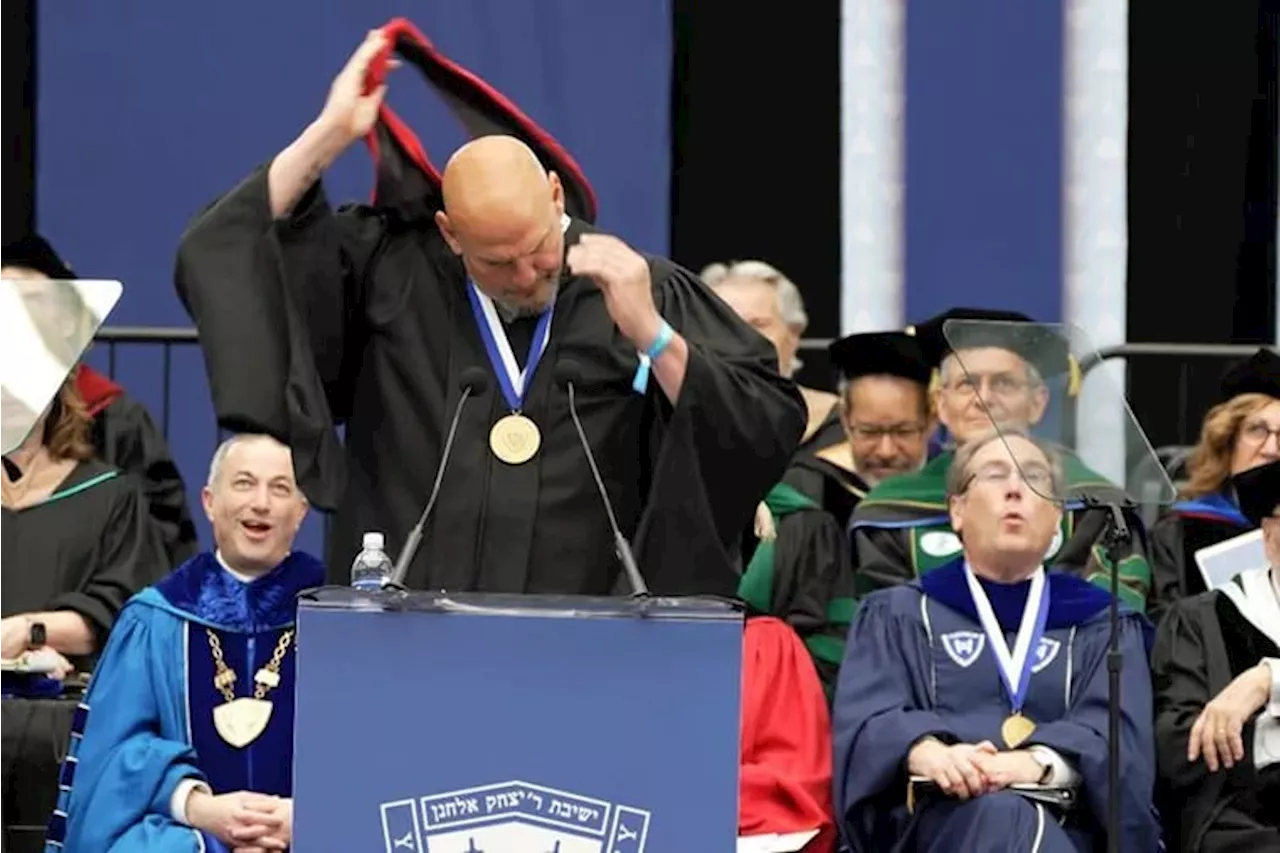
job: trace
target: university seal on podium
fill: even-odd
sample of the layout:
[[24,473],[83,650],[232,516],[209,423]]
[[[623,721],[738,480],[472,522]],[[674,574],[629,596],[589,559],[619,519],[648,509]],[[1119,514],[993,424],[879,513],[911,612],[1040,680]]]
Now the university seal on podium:
[[533,853],[644,853],[651,815],[648,811],[579,794],[518,781],[511,781],[381,804],[381,814],[386,852],[411,851],[426,853],[501,853],[518,850]]

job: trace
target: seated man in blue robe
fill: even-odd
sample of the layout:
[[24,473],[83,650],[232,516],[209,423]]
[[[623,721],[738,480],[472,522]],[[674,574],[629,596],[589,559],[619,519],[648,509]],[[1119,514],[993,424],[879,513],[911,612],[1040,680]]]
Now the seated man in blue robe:
[[315,558],[290,550],[308,506],[295,482],[290,451],[270,437],[242,434],[226,441],[214,454],[202,500],[218,547],[193,557],[160,582],[135,595],[121,612],[76,718],[62,776],[59,803],[51,821],[46,850],[178,852],[287,850],[292,824],[291,786],[295,659],[294,632],[297,593],[323,584],[323,567]]
[[[865,599],[852,625],[833,709],[834,801],[841,833],[853,851],[1080,851],[1104,848],[1108,811],[1108,592],[1072,573],[1046,572],[1041,562],[1060,522],[1063,472],[1060,456],[1021,432],[978,437],[959,448],[945,482],[951,525],[964,544],[962,557],[908,584],[874,592]],[[1160,829],[1152,808],[1155,767],[1147,644],[1150,628],[1146,618],[1121,604],[1119,644],[1122,655],[1120,766],[1120,849],[1132,853],[1156,851]]]

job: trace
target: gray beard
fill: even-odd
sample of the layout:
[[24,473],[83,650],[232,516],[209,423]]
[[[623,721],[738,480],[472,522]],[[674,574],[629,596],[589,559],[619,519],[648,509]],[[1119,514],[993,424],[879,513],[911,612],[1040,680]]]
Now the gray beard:
[[514,304],[499,300],[494,300],[494,304],[501,319],[505,323],[509,324],[517,320],[539,316],[545,311],[547,306],[553,303],[558,293],[558,286],[552,293],[550,298],[546,304],[540,307]]

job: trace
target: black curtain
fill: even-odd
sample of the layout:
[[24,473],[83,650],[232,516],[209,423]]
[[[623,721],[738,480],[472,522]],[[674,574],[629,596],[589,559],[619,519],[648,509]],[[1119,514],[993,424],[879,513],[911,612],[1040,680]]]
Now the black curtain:
[[[807,337],[835,337],[840,329],[840,0],[809,0],[780,12],[777,7],[746,5],[728,0],[674,0],[675,62],[673,80],[673,165],[671,209],[673,259],[696,271],[712,261],[762,259],[778,268],[800,287],[810,321]],[[797,379],[807,384],[834,387],[825,354],[804,353],[805,367]]]
[[[1128,271],[1128,341],[1141,342],[1267,343],[1274,338],[1276,310],[1276,115],[1280,105],[1276,90],[1276,0],[1135,2],[1131,2],[1128,167],[1129,256]],[[1194,443],[1203,413],[1214,400],[1218,380],[1227,363],[1219,359],[1192,359],[1183,364],[1155,358],[1130,361],[1129,396],[1154,444]]]
[[3,79],[4,171],[5,177],[2,218],[3,239],[16,239],[31,230],[35,221],[35,116],[36,112],[35,61],[35,0],[7,0],[3,5],[3,44],[6,70]]

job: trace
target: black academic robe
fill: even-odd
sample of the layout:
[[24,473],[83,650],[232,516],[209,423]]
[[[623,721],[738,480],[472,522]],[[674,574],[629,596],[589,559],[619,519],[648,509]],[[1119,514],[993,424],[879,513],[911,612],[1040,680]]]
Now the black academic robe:
[[[515,467],[498,461],[488,449],[489,428],[509,410],[495,382],[465,405],[433,518],[406,580],[410,587],[533,593],[609,594],[619,574],[607,518],[569,414],[568,396],[552,377],[566,359],[578,364],[577,406],[624,535],[635,538],[637,560],[655,592],[733,594],[738,580],[738,543],[759,501],[782,473],[804,430],[804,409],[796,386],[778,375],[771,345],[737,318],[689,272],[664,259],[649,258],[656,308],[689,345],[688,373],[674,407],[653,380],[643,395],[630,389],[639,356],[612,322],[599,289],[589,280],[567,277],[558,291],[547,350],[527,389],[522,411],[539,425],[543,445],[533,460]],[[301,486],[315,505],[337,508],[329,547],[329,581],[348,582],[347,568],[365,530],[384,530],[390,550],[398,550],[428,497],[466,368],[491,369],[466,293],[465,271],[430,221],[362,205],[333,212],[317,183],[287,220],[271,220],[265,169],[261,169],[200,215],[182,238],[177,265],[177,289],[200,331],[218,419],[225,428],[265,431],[290,444]],[[527,353],[533,324],[516,321],[507,331],[515,353]],[[591,227],[574,219],[565,238],[569,245]],[[345,448],[334,437],[334,424],[345,424]]]
[[1280,825],[1274,803],[1280,803],[1280,766],[1272,765],[1259,773],[1252,760],[1254,720],[1246,722],[1242,734],[1246,756],[1232,768],[1209,774],[1202,759],[1188,763],[1186,753],[1189,733],[1202,708],[1244,670],[1257,664],[1262,657],[1280,657],[1276,644],[1243,617],[1225,594],[1213,591],[1182,599],[1170,607],[1158,630],[1152,656],[1155,708],[1155,733],[1159,760],[1161,805],[1170,850],[1185,853],[1225,853],[1229,851],[1272,851],[1280,849]]
[[47,499],[29,507],[0,510],[3,525],[0,546],[4,575],[3,615],[67,609],[81,614],[95,631],[100,648],[122,607],[133,593],[164,576],[169,567],[158,535],[147,511],[145,501],[133,478],[96,460],[79,463]]
[[1203,578],[1195,560],[1195,552],[1247,532],[1253,527],[1226,494],[1213,494],[1196,500],[1175,503],[1153,523],[1150,534],[1150,550],[1153,585],[1152,617],[1156,618],[1178,599],[1202,593],[1206,590]]
[[93,419],[90,436],[97,456],[105,462],[133,475],[143,487],[149,512],[162,538],[170,567],[178,566],[197,552],[198,537],[187,502],[186,488],[163,435],[156,426],[146,408],[113,382],[97,376],[114,390],[88,379],[89,370],[82,365],[77,375],[77,384],[83,394],[87,384],[107,393],[94,400],[86,398]]
[[809,453],[799,453],[784,476],[783,481],[821,505],[834,519],[841,531],[846,531],[855,508],[866,495],[870,488],[861,477],[844,466],[833,461],[835,454],[848,452],[842,441],[835,441]]

